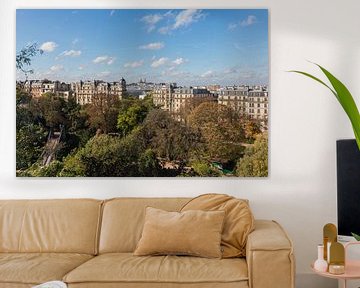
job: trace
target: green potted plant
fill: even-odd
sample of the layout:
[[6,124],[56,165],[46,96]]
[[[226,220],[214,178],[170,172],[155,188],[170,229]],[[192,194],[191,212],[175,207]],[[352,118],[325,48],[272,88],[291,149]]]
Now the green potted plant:
[[[329,89],[339,102],[341,106],[342,106],[350,121],[353,129],[357,146],[360,153],[360,116],[359,111],[353,98],[351,94],[344,84],[334,76],[327,70],[321,66],[314,63],[315,65],[319,67],[329,81],[331,85],[326,84],[325,82],[314,76],[306,72],[294,70],[289,72],[299,73],[306,76],[320,83]],[[358,241],[360,241],[360,235],[353,233],[351,233],[354,238]]]
[[323,67],[315,63],[314,64],[318,66],[325,75],[330,82],[332,87],[327,84],[318,78],[306,72],[294,70],[290,71],[291,72],[298,73],[306,76],[320,83],[329,89],[334,95],[337,99],[347,115],[352,125],[355,137],[359,149],[360,151],[360,114],[353,97],[349,91],[344,84]]

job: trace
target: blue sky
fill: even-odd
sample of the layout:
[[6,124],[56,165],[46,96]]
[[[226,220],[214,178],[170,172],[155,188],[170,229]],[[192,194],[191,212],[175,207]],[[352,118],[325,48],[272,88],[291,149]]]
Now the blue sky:
[[[93,10],[17,9],[16,47],[17,52],[27,45],[35,42],[44,50],[43,54],[33,59],[32,66],[35,72],[30,78],[69,81],[100,79],[108,81],[114,81],[124,77],[128,83],[137,82],[141,77],[153,82],[176,82],[181,85],[197,85],[218,84],[222,85],[245,84],[268,84],[268,11],[263,9],[219,10],[125,10]],[[22,79],[23,75],[19,72],[16,79]]]

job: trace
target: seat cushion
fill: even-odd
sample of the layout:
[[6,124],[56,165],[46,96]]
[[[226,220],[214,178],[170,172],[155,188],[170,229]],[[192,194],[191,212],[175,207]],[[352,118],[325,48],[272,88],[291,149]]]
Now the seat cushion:
[[7,283],[9,284],[13,283],[22,284],[38,284],[54,280],[62,280],[63,276],[78,266],[92,258],[94,256],[83,254],[59,253],[0,253],[0,285]]
[[[207,282],[189,283],[147,283],[149,282],[137,283],[132,282],[126,283],[121,283],[119,287],[119,282],[115,282],[111,283],[107,282],[87,283],[72,283],[68,285],[68,288],[128,288],[249,288],[247,281],[243,281],[239,282],[228,282],[224,283],[220,282],[210,282],[212,283]],[[26,287],[2,287],[0,283],[0,288],[28,288]]]
[[[130,284],[143,283],[146,288],[152,283],[159,284],[155,287],[166,287],[161,285],[165,283],[177,283],[181,284],[186,283],[193,284],[197,287],[196,283],[207,283],[209,288],[212,286],[208,283],[237,283],[242,282],[247,285],[248,275],[246,263],[244,259],[209,259],[197,257],[181,256],[135,256],[130,253],[112,253],[98,256],[78,267],[64,277],[64,281],[70,284],[83,283],[87,283],[87,285],[104,282],[111,283],[118,283],[120,282]],[[136,287],[131,285],[128,287]]]

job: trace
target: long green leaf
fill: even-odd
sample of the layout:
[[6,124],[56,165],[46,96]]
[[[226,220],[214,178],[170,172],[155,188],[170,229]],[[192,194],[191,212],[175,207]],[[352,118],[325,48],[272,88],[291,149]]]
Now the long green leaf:
[[354,238],[358,241],[360,241],[360,235],[354,234],[356,233],[351,233]]
[[329,89],[334,94],[337,99],[338,97],[338,96],[334,90],[324,82],[318,78],[308,73],[296,70],[291,70],[287,72],[292,72],[304,75],[320,83]]
[[360,150],[360,115],[358,109],[354,100],[351,94],[344,84],[323,67],[315,63],[312,63],[319,67],[328,79],[333,87],[332,88],[324,82],[318,78],[308,73],[300,71],[294,70],[288,72],[292,72],[304,75],[320,83],[329,89],[334,95],[337,99],[347,115],[351,122],[354,133],[359,150]]
[[337,97],[340,103],[347,114],[351,122],[359,149],[360,149],[360,115],[358,109],[354,100],[351,94],[344,84],[324,68],[316,64],[322,71],[327,77],[337,93],[338,97]]

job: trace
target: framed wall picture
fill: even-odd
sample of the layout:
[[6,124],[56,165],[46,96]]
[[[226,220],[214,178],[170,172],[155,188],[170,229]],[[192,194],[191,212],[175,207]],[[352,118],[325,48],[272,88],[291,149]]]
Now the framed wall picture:
[[16,172],[19,177],[262,177],[268,176],[269,61],[268,50],[268,9],[169,9],[165,10],[120,9],[116,10],[90,9],[17,9],[16,58],[17,77],[16,86]]

